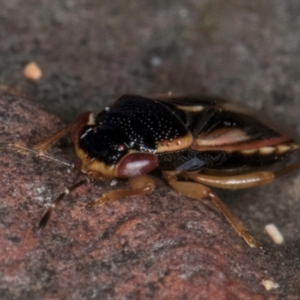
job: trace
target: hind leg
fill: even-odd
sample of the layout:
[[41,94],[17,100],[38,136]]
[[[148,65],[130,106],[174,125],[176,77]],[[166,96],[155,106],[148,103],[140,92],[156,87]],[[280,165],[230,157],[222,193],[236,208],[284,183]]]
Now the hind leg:
[[191,198],[198,200],[203,200],[209,199],[211,202],[211,206],[217,211],[221,213],[239,236],[241,236],[250,247],[254,247],[259,249],[263,249],[262,248],[261,244],[254,239],[247,231],[243,224],[233,215],[229,209],[220,199],[216,194],[212,192],[210,188],[206,186],[199,183],[191,182],[183,182],[178,180],[176,176],[172,176],[165,174],[168,182],[170,186],[180,193]]

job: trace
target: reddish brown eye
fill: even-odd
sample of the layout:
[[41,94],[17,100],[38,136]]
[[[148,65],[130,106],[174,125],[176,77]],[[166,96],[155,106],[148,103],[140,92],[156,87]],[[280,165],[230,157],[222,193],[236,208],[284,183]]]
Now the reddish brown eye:
[[118,165],[117,170],[117,176],[120,177],[126,177],[124,178],[138,176],[144,174],[145,174],[155,169],[158,165],[157,155],[146,153],[131,153],[129,154],[128,154],[122,159]]

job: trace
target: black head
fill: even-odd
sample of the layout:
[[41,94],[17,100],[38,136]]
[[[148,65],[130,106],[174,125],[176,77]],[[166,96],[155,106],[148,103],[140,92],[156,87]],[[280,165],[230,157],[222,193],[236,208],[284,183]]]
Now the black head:
[[127,134],[119,127],[113,127],[106,124],[95,123],[93,114],[89,113],[83,113],[74,123],[71,130],[72,139],[75,145],[76,154],[81,160],[81,170],[85,173],[91,173],[96,177],[121,177],[125,178],[129,177],[138,176],[147,173],[156,168],[158,164],[158,160],[156,155],[151,153],[144,153],[135,149],[134,149],[132,141],[130,142]]
[[83,129],[79,138],[78,144],[81,149],[92,159],[96,159],[108,165],[113,165],[119,162],[121,158],[127,154],[129,150],[128,142],[124,133],[119,130],[115,128],[105,127],[100,127],[96,126],[88,126]]

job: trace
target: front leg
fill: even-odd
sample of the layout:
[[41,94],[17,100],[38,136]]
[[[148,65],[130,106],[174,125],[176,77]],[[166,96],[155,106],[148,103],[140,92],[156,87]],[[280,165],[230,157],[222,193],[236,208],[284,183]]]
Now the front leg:
[[221,213],[239,236],[241,236],[250,247],[255,247],[259,249],[263,249],[262,248],[261,244],[254,239],[247,231],[243,224],[234,216],[226,205],[221,201],[217,195],[212,192],[210,188],[206,186],[199,183],[191,182],[186,182],[178,181],[177,177],[165,173],[165,176],[170,186],[180,193],[191,198],[198,200],[202,200],[207,199],[211,200],[212,208]]
[[70,132],[71,126],[66,126],[40,142],[33,146],[33,150],[41,154],[46,151],[53,145],[58,142],[58,140],[65,136]]
[[99,198],[85,205],[88,207],[99,206],[109,201],[112,201],[126,197],[134,195],[138,195],[145,194],[152,192],[155,188],[155,183],[153,179],[149,176],[145,175],[141,175],[141,176],[132,177],[128,179],[130,187],[131,188],[125,189],[120,189],[105,193]]
[[22,145],[18,143],[15,143],[9,144],[9,148],[10,147],[16,151],[24,154],[28,154],[31,153],[37,156],[45,158],[50,160],[73,168],[74,166],[71,164],[51,156],[45,153],[51,146],[55,144],[58,140],[64,136],[69,132],[71,127],[69,126],[68,126],[56,132],[50,136],[35,145],[31,148]]

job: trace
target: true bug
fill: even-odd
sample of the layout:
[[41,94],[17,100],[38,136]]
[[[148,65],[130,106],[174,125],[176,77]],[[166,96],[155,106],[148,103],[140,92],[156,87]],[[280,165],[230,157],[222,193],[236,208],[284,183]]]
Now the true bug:
[[69,132],[75,147],[76,154],[80,161],[80,169],[88,178],[77,183],[61,194],[48,209],[39,225],[40,230],[45,226],[54,208],[66,194],[90,180],[96,180],[106,178],[128,178],[130,188],[108,192],[88,205],[90,206],[99,205],[122,197],[152,192],[155,187],[153,179],[147,174],[155,169],[160,169],[166,182],[181,194],[198,200],[210,199],[213,207],[223,215],[237,233],[242,236],[249,246],[260,248],[260,244],[247,232],[242,224],[208,186],[226,189],[239,189],[248,188],[272,182],[275,178],[300,168],[300,159],[294,163],[274,171],[269,170],[269,167],[280,161],[298,148],[298,144],[286,134],[280,132],[270,123],[257,117],[257,113],[246,107],[232,103],[221,98],[209,96],[167,96],[145,97],[126,94],[95,116],[89,112],[82,113],[74,122],[33,147],[33,151],[42,153]]

